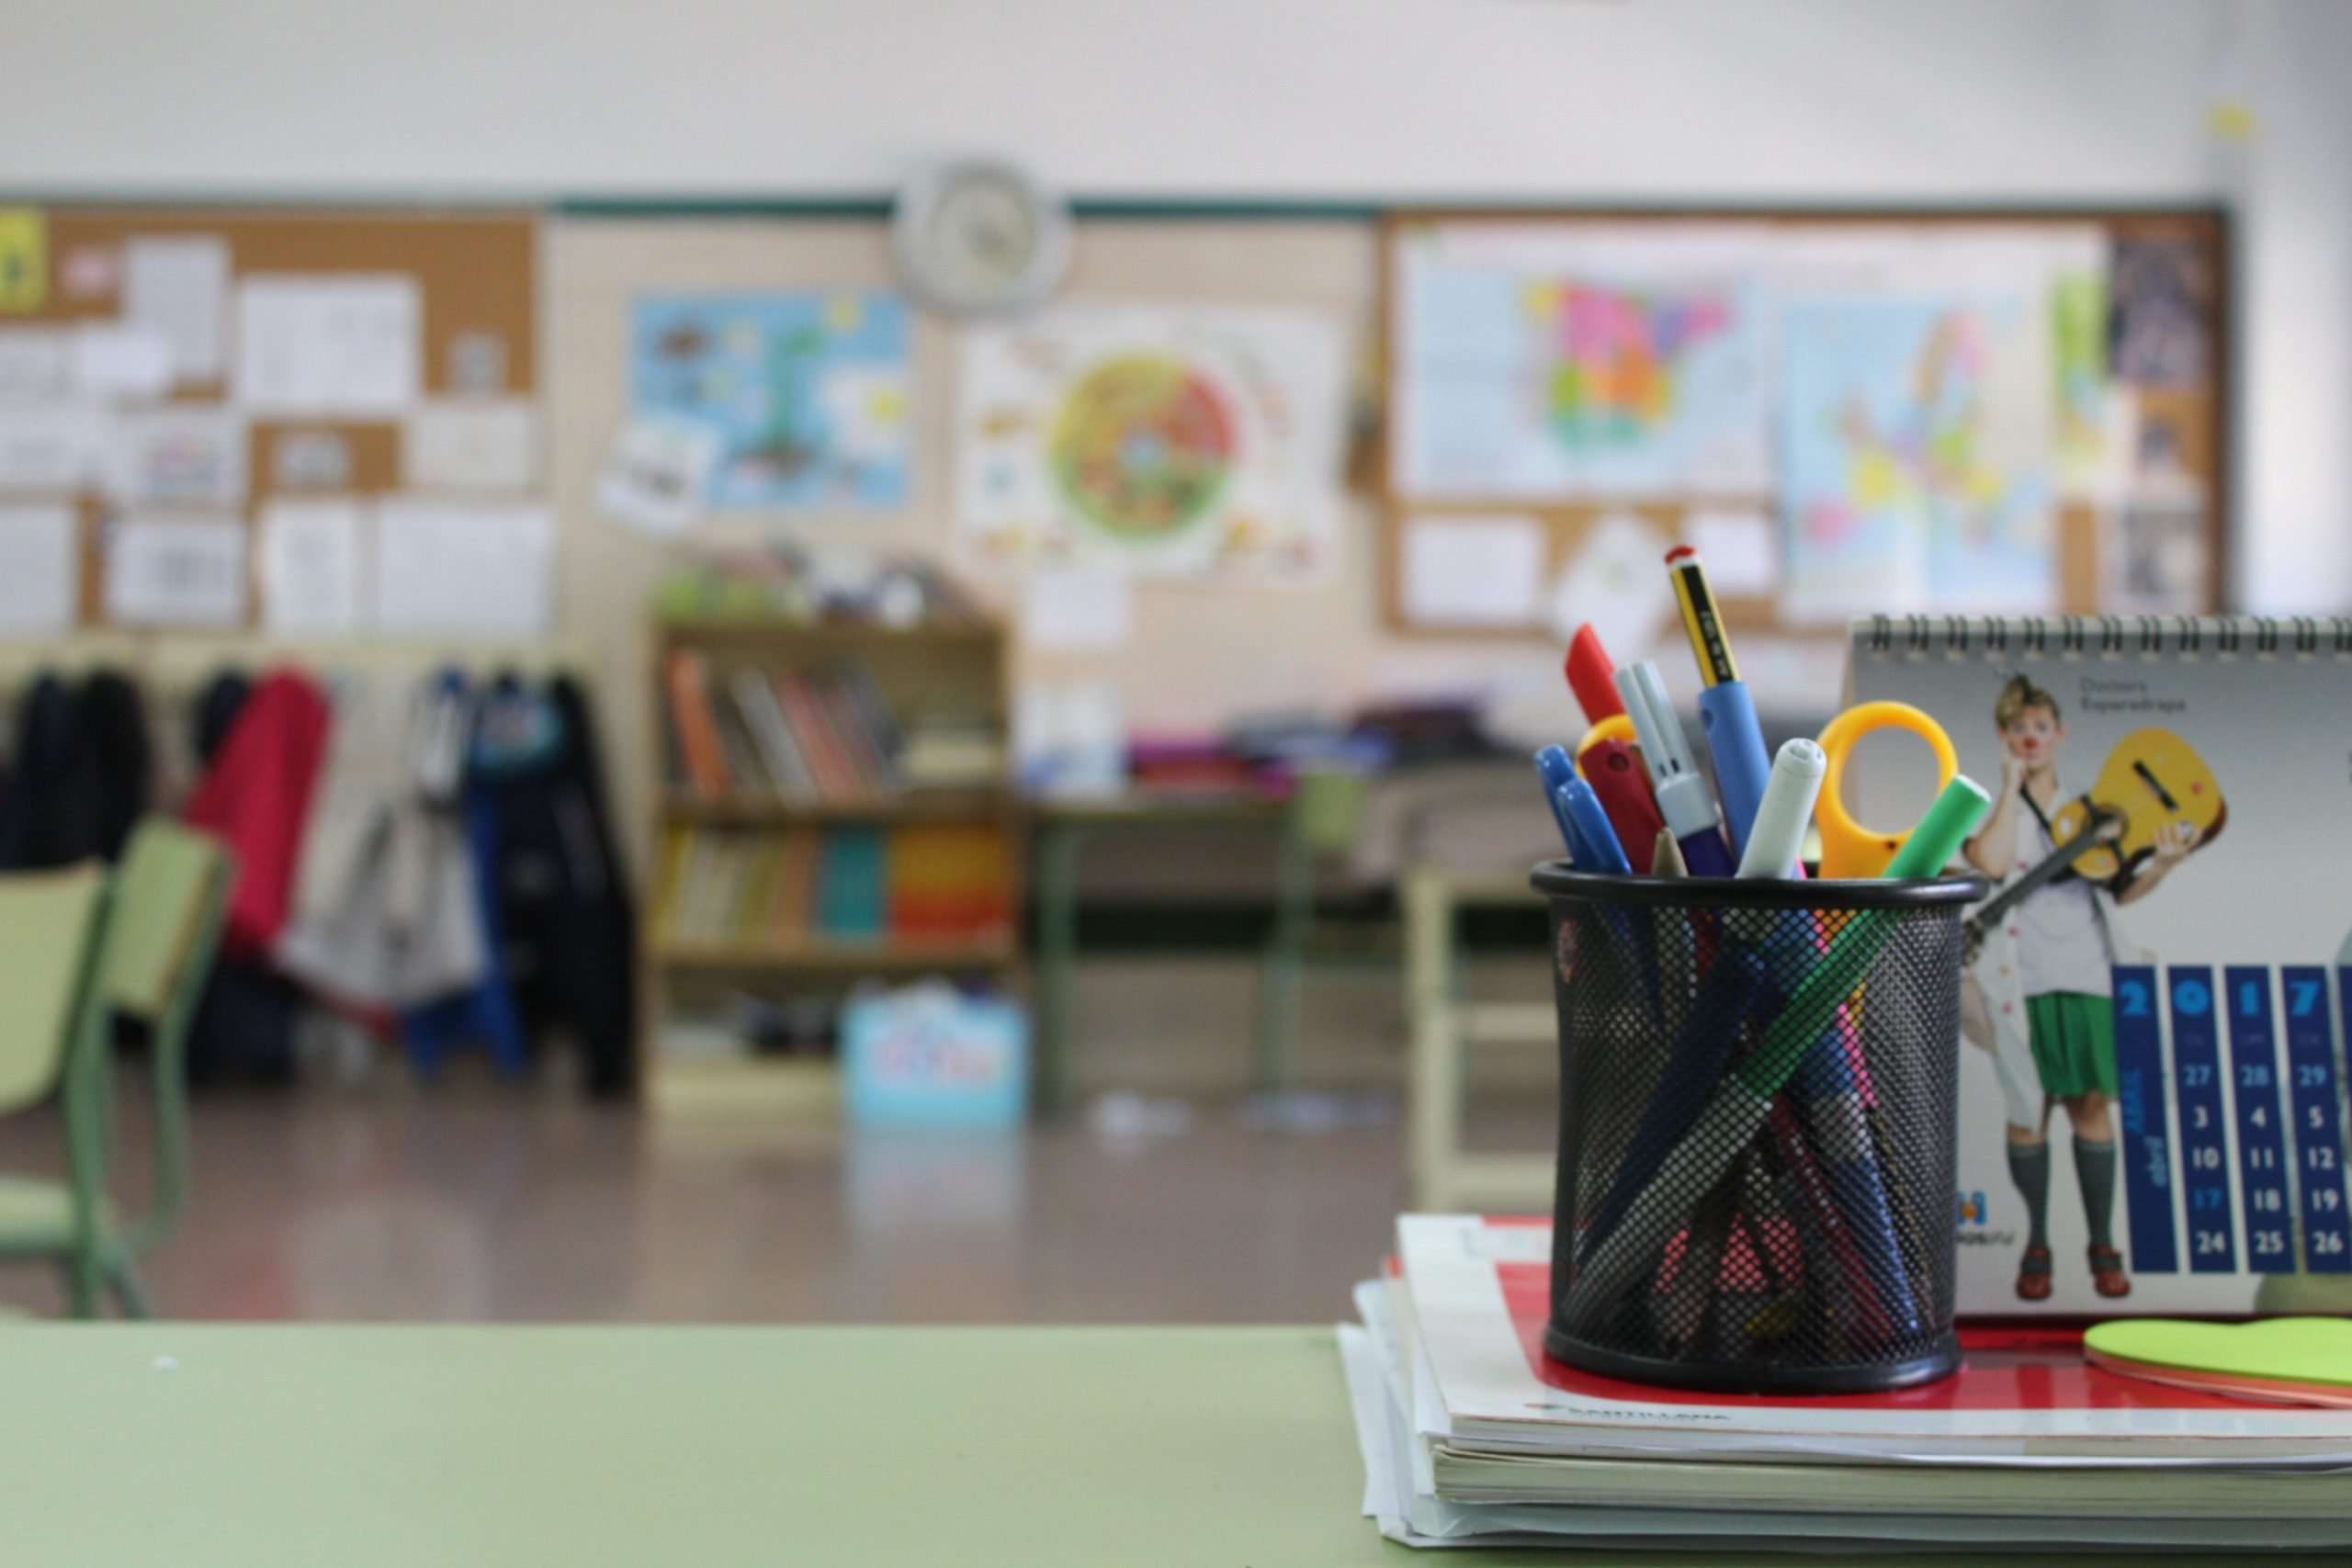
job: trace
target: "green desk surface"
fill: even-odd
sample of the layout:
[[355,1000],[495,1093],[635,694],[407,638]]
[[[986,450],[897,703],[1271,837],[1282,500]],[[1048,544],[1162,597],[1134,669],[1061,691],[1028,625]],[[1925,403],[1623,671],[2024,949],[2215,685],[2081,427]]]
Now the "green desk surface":
[[[413,1327],[141,1324],[0,1327],[0,1378],[12,1416],[0,1440],[0,1559],[9,1563],[241,1568],[282,1564],[677,1568],[777,1563],[1264,1568],[1414,1563],[1423,1556],[1383,1542],[1358,1512],[1362,1481],[1333,1337],[1325,1328]],[[1571,1561],[1690,1568],[1725,1556],[1447,1551],[1425,1560],[1439,1568]]]

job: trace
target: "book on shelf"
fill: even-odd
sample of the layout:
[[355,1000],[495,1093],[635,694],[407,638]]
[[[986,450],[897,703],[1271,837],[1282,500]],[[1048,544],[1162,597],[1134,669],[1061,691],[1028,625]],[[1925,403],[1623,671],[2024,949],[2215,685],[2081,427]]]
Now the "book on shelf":
[[816,905],[816,928],[829,941],[855,942],[880,940],[887,932],[888,910],[885,890],[888,874],[886,836],[879,829],[849,827],[825,834],[820,852]]
[[820,836],[808,832],[779,834],[779,870],[773,901],[761,930],[779,944],[789,946],[806,942],[810,932]]
[[1012,925],[1013,863],[1010,840],[1000,825],[916,823],[891,829],[860,826],[774,829],[673,826],[663,836],[652,906],[655,931],[671,942],[788,950],[815,942],[952,947],[1009,939]]
[[699,651],[679,649],[669,655],[663,672],[665,779],[706,802],[771,799],[788,805],[854,804],[888,798],[906,788],[985,787],[998,782],[1003,757],[997,721],[981,713],[924,714],[903,725],[868,667],[855,660],[774,669],[748,662],[718,670]]
[[919,716],[909,725],[899,757],[899,770],[909,786],[922,788],[981,788],[996,784],[1003,776],[1007,753],[998,728],[984,718],[966,716]]
[[782,709],[802,748],[820,796],[831,801],[850,798],[859,794],[859,782],[848,757],[835,739],[831,726],[808,681],[797,671],[777,671],[770,677]]
[[739,667],[729,677],[729,691],[757,748],[767,782],[780,797],[789,800],[808,800],[817,796],[816,782],[769,680],[758,670]]
[[687,782],[697,795],[711,800],[724,798],[733,788],[722,740],[710,700],[707,665],[699,654],[685,649],[670,653],[665,672],[671,726]]

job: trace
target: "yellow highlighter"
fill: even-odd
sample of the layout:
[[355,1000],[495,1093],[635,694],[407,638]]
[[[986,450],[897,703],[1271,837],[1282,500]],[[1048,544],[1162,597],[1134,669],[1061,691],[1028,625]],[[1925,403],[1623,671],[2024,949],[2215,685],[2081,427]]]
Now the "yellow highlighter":
[[1849,754],[1862,736],[1885,728],[1908,731],[1928,742],[1938,766],[1937,788],[1939,793],[1958,773],[1957,756],[1948,734],[1933,717],[1915,705],[1893,701],[1877,701],[1859,705],[1838,715],[1817,739],[1828,761],[1815,816],[1822,839],[1821,876],[1833,879],[1880,877],[1908,838],[1910,831],[1884,832],[1857,822],[1843,800],[1843,777]]

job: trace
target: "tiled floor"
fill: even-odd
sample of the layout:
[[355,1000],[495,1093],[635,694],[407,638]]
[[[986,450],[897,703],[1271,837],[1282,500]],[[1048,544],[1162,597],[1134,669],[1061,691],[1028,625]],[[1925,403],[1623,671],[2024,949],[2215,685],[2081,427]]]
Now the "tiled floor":
[[[180,1231],[150,1260],[149,1282],[164,1314],[189,1317],[461,1320],[1315,1321],[1345,1314],[1348,1286],[1374,1268],[1403,1196],[1396,1126],[1363,1121],[1322,1131],[1275,1130],[1235,1104],[1194,1106],[1186,1130],[1110,1133],[1084,1115],[1014,1139],[854,1137],[820,1127],[788,1134],[589,1107],[544,1094],[457,1087],[437,1092],[209,1096],[197,1108],[194,1201]],[[0,1126],[0,1169],[57,1169],[54,1126],[21,1117]],[[48,1312],[58,1300],[49,1271],[17,1266],[0,1273],[0,1299]]]

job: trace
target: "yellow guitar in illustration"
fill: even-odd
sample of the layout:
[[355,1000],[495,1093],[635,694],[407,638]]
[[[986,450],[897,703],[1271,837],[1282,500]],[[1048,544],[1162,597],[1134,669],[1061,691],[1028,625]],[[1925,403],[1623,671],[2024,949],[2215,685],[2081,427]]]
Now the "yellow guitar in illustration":
[[2075,860],[2076,874],[2118,891],[2154,849],[2158,832],[2169,823],[2185,822],[2198,829],[2199,849],[2219,834],[2227,818],[2220,784],[2206,763],[2185,740],[2169,731],[2153,728],[2132,732],[2116,744],[2090,789],[2059,808],[2049,826],[2053,842],[2065,847],[2086,829],[2098,831],[2101,817],[2120,818],[2120,825],[2100,831],[2098,840]]
[[2070,873],[2104,884],[2120,894],[2143,860],[2153,853],[2157,834],[2169,822],[2188,822],[2198,829],[2197,849],[2219,835],[2227,817],[2218,783],[2197,753],[2172,732],[2149,728],[2126,736],[2110,753],[2091,788],[2063,805],[2048,823],[2053,852],[1970,914],[1963,923],[1964,962],[1973,964],[1987,931],[2032,892]]

